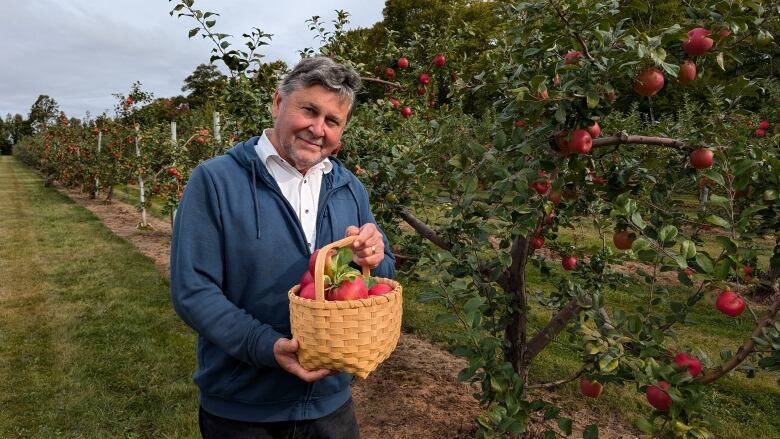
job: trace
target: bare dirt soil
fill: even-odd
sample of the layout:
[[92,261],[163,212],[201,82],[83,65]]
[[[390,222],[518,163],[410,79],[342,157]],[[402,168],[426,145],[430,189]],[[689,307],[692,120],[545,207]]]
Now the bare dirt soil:
[[[458,382],[456,376],[467,364],[465,360],[413,335],[402,334],[395,352],[365,380],[355,380],[353,391],[362,438],[366,439],[473,438],[476,430],[474,419],[482,410],[474,396],[472,386]],[[140,215],[133,206],[115,201],[107,204],[102,200],[91,199],[81,191],[58,188],[61,192],[92,212],[115,234],[125,239],[154,261],[160,270],[168,277],[171,228],[169,222],[148,216],[149,229],[140,229]],[[561,400],[554,393],[534,394],[564,408],[562,412],[574,420],[574,437],[581,437],[581,432],[588,424],[599,423],[599,438],[639,438],[636,430],[616,419],[613,413],[595,411],[587,405]],[[540,426],[534,430],[540,436],[544,428]]]

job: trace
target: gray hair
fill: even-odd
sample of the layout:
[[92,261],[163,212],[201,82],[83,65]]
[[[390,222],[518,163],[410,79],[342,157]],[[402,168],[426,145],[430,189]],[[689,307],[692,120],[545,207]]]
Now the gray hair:
[[337,63],[329,57],[320,56],[302,59],[284,79],[279,86],[279,92],[284,97],[299,89],[319,85],[337,93],[340,97],[348,99],[350,103],[350,107],[347,117],[349,122],[356,105],[355,95],[361,84],[360,78],[356,71],[347,65]]

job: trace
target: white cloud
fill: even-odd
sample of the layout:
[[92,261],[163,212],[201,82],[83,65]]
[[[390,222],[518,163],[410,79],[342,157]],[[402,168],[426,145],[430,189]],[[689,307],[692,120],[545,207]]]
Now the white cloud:
[[[188,17],[177,18],[167,14],[177,3],[160,0],[115,0],[98,2],[87,0],[33,0],[6,2],[0,15],[0,52],[4,57],[0,74],[0,115],[19,113],[25,115],[39,94],[49,94],[69,116],[83,117],[87,110],[94,116],[114,106],[113,93],[127,93],[134,81],[141,81],[144,90],[161,97],[178,95],[184,79],[199,64],[208,61],[212,45],[199,36],[189,39],[186,32],[197,24]],[[283,3],[248,0],[200,0],[195,3],[196,8],[219,13],[216,31],[233,35],[235,44],[242,44],[241,34],[255,27],[274,35],[270,44],[261,51],[268,62],[279,58],[292,65],[299,57],[297,50],[318,45],[304,20],[318,14],[328,23],[336,17],[335,9],[342,9],[350,13],[350,27],[368,27],[380,20],[384,1],[291,0]]]

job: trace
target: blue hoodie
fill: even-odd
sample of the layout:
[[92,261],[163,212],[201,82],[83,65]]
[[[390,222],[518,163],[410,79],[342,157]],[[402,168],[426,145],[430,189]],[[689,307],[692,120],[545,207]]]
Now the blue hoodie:
[[[308,268],[310,252],[299,219],[254,150],[259,136],[235,146],[224,155],[207,161],[195,168],[188,182],[174,222],[171,253],[171,290],[173,306],[181,318],[198,333],[197,368],[193,378],[200,389],[200,404],[209,413],[229,419],[252,422],[267,422],[314,419],[327,415],[345,403],[350,395],[351,375],[343,373],[328,377],[314,383],[307,383],[280,368],[273,354],[273,345],[281,337],[291,338],[287,292]],[[316,249],[342,238],[348,226],[376,222],[370,210],[367,191],[357,178],[332,156],[333,170],[324,175],[318,209]],[[371,274],[384,277],[394,277],[394,260],[385,237],[385,259]]]

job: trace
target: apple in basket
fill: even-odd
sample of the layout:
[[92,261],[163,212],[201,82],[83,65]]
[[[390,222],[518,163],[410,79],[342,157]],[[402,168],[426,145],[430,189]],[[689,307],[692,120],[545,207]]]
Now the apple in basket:
[[389,293],[393,290],[393,287],[387,284],[375,283],[368,291],[368,297],[383,295]]
[[368,298],[368,289],[362,277],[358,276],[351,280],[347,279],[342,281],[338,286],[331,290],[328,296],[328,300],[354,300]]

